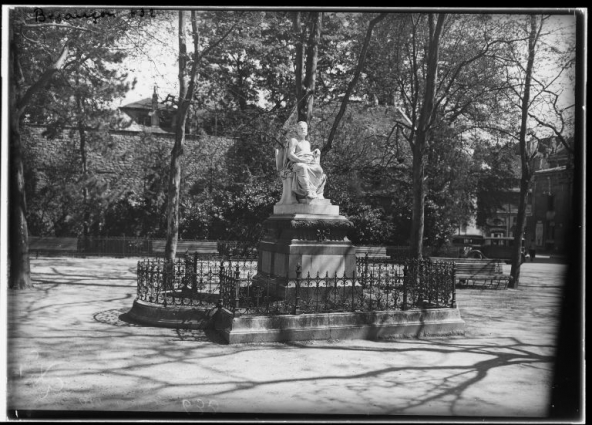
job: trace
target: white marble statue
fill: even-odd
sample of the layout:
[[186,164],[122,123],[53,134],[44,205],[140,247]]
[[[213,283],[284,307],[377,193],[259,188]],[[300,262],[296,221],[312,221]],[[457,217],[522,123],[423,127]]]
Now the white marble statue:
[[299,121],[296,126],[297,138],[290,138],[285,148],[276,149],[276,164],[283,182],[283,189],[282,198],[278,204],[292,204],[305,202],[309,202],[315,199],[324,199],[323,194],[326,181],[326,177],[320,165],[320,152],[318,148],[311,152],[310,142],[306,138],[308,131],[307,122]]

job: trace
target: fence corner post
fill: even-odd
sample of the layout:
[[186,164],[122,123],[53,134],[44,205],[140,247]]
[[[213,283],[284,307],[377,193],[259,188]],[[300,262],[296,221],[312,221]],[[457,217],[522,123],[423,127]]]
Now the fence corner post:
[[402,309],[403,311],[407,310],[408,286],[408,279],[409,281],[408,272],[409,271],[407,261],[406,261],[404,265],[403,272],[403,300]]
[[301,267],[300,263],[298,263],[296,269],[295,293],[295,302],[293,312],[294,315],[297,315],[301,313],[300,311],[300,307],[299,303],[300,299],[299,288],[300,290],[300,283]]
[[354,269],[351,283],[352,301],[352,312],[355,312],[355,301],[356,281],[356,270]]
[[217,306],[219,310],[223,308],[223,298],[225,290],[224,285],[224,267],[222,262],[221,261],[219,268],[219,273],[218,271],[219,279],[219,290],[218,288],[219,296],[218,302]]
[[452,270],[451,274],[452,280],[452,293],[451,308],[457,308],[456,295],[456,276],[455,278],[456,270],[456,266],[454,262],[452,265]]
[[[240,276],[239,265],[237,262],[236,266],[235,275],[235,305],[233,311],[233,316],[239,308],[240,298]],[[232,271],[230,268],[230,272],[232,273]]]

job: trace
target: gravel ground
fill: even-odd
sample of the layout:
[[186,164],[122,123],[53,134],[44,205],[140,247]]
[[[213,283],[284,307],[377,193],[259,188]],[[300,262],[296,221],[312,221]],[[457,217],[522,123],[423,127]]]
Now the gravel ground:
[[94,412],[156,412],[187,415],[190,420],[203,413],[216,416],[236,413],[259,414],[310,414],[441,416],[481,418],[504,417],[546,417],[549,406],[562,288],[565,282],[566,266],[551,262],[525,263],[522,268],[522,282],[519,289],[497,290],[462,289],[457,292],[457,300],[467,329],[464,337],[370,341],[343,340],[227,345],[214,332],[145,327],[124,322],[121,316],[131,308],[135,295],[135,259],[95,258],[90,259],[54,258],[32,259],[33,289],[8,292],[8,409],[23,418],[29,411]]

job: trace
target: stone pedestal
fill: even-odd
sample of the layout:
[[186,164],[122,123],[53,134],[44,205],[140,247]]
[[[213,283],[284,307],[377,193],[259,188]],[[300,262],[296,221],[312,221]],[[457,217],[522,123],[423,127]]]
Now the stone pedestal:
[[289,285],[289,279],[295,279],[297,266],[301,265],[301,277],[307,277],[309,272],[311,277],[324,276],[327,272],[331,277],[336,273],[341,276],[353,277],[356,267],[355,248],[347,237],[347,232],[354,226],[346,217],[339,215],[339,207],[331,204],[329,199],[315,200],[291,204],[276,204],[272,215],[263,224],[264,232],[258,248],[258,274],[254,280],[268,281],[271,277],[273,284],[270,293],[280,298],[285,298],[288,287],[293,287],[293,283]]

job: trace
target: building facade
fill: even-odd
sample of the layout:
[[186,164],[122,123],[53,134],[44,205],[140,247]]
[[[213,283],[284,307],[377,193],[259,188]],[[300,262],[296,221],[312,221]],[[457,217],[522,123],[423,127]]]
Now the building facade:
[[[514,237],[516,232],[520,188],[511,188],[505,195],[506,199],[502,206],[497,209],[491,216],[487,217],[486,222],[482,229],[485,237]],[[532,191],[530,191],[527,200],[526,211],[527,223],[532,214]]]
[[[527,246],[533,245],[538,252],[558,253],[564,253],[566,249],[566,240],[567,234],[570,230],[571,211],[573,192],[573,173],[572,162],[568,151],[555,136],[538,141],[538,148],[539,154],[533,161],[534,172],[533,183],[528,195],[526,210],[526,227],[524,237]],[[471,234],[480,234],[485,237],[514,237],[516,230],[519,195],[519,188],[515,188],[504,193],[504,200],[499,208],[487,216],[483,225],[477,227],[480,233],[471,228]],[[567,143],[574,143],[570,139]]]
[[532,209],[533,213],[527,222],[527,237],[529,241],[534,241],[535,249],[554,253],[564,253],[566,249],[566,242],[570,226],[572,210],[573,186],[573,172],[572,161],[568,152],[563,145],[554,138],[545,139],[551,154],[539,160],[534,176]]

